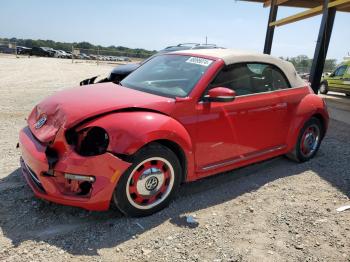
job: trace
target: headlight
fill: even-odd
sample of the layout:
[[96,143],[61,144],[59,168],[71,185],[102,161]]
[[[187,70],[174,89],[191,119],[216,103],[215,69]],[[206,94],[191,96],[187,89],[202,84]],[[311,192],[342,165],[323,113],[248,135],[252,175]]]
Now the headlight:
[[74,146],[75,151],[79,154],[83,156],[93,156],[102,154],[106,152],[108,147],[109,141],[109,137],[107,133],[103,128],[99,127],[87,127],[77,132],[71,131],[66,132],[66,138],[68,143]]

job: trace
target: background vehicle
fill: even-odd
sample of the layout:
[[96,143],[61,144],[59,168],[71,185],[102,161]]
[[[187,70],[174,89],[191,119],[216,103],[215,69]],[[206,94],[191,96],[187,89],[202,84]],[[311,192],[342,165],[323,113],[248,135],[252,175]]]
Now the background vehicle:
[[55,53],[55,52],[52,48],[44,47],[33,47],[31,50],[31,55],[39,56],[50,57],[54,57]]
[[87,54],[83,53],[80,54],[80,55],[82,59],[90,60],[90,58]]
[[32,49],[24,46],[16,46],[17,54],[19,54],[24,55],[24,54],[28,55],[30,54]]
[[0,53],[14,54],[12,53],[14,53],[14,49],[9,47],[9,45],[7,44],[0,44]]
[[300,77],[307,82],[309,82],[310,78],[309,80],[310,77],[310,74],[308,73],[299,73]]
[[59,58],[66,58],[65,54],[60,50],[55,50],[55,52],[54,57]]
[[[111,82],[118,83],[133,71],[137,69],[141,65],[146,62],[151,58],[158,55],[170,52],[176,51],[196,49],[214,49],[218,48],[222,49],[222,47],[218,47],[214,44],[208,44],[188,43],[182,43],[184,44],[179,44],[175,46],[170,46],[165,48],[149,58],[139,63],[130,64],[117,66],[111,72],[109,76],[98,81],[95,83]],[[97,76],[81,81],[80,83],[81,87],[83,85],[94,84],[96,79],[99,76]],[[117,61],[126,61],[130,62],[131,60],[129,58],[119,57],[118,56]]]
[[55,57],[60,58],[71,58],[72,56],[72,55],[63,50],[55,50]]
[[350,96],[350,61],[345,61],[339,66],[335,69],[335,71],[328,76],[324,77],[322,81],[321,82],[320,89],[320,93],[323,94],[327,94],[328,91],[332,91],[344,93],[348,96]]

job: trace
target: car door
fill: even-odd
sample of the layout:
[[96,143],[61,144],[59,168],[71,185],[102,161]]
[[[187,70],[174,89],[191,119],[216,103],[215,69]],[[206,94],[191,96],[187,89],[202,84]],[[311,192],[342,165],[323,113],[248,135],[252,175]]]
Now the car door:
[[243,63],[231,65],[225,68],[220,72],[208,87],[207,91],[212,88],[217,87],[224,87],[229,88],[235,91],[237,96],[233,102],[207,102],[199,101],[196,107],[197,115],[195,156],[197,171],[204,171],[208,170],[212,167],[228,165],[231,163],[237,162],[273,151],[281,149],[285,144],[285,140],[287,129],[284,124],[284,120],[287,114],[286,106],[281,100],[279,96],[274,92],[272,76],[271,65],[255,63]]
[[350,95],[350,66],[348,65],[346,72],[344,75],[343,84],[343,89],[346,94]]
[[340,81],[339,86],[340,90],[339,91],[346,93],[350,93],[350,66],[346,65],[343,66],[346,67],[342,76],[340,76]]
[[344,80],[344,75],[347,69],[347,65],[340,65],[329,78],[327,81],[328,81],[328,86],[329,90],[340,91],[342,90],[342,88]]

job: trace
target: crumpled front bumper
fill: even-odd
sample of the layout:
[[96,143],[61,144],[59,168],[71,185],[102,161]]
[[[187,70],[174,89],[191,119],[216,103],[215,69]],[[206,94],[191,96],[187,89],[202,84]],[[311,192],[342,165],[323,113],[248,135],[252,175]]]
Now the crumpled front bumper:
[[[46,152],[46,146],[38,141],[33,135],[28,127],[26,127],[20,131],[19,140],[19,144],[22,154],[20,162],[23,175],[36,196],[40,198],[60,204],[79,207],[90,210],[108,210],[112,195],[119,178],[131,164],[122,160],[110,153],[94,156],[84,157],[77,154],[69,147],[65,145],[64,153],[59,154],[59,158],[53,169],[53,176],[48,174],[49,166]],[[64,177],[65,173],[90,176],[94,176],[96,181],[92,183],[90,193],[80,196],[75,184],[75,189],[69,180]]]

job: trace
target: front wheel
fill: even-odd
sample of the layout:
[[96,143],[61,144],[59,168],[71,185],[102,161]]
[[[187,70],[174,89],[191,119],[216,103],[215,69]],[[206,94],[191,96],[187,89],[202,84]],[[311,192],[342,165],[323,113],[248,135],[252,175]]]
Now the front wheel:
[[150,215],[166,207],[175,193],[180,184],[180,179],[182,170],[178,159],[174,152],[167,148],[159,144],[152,144],[142,149],[135,155],[133,163],[122,176],[119,181],[113,195],[113,199],[118,209],[127,215],[136,217]]
[[320,86],[319,90],[321,94],[327,94],[328,92],[328,86],[326,82],[322,82]]
[[309,160],[314,157],[319,149],[324,132],[322,125],[319,119],[313,117],[305,123],[299,134],[297,142],[292,152],[286,155],[292,159],[298,162],[304,162]]

